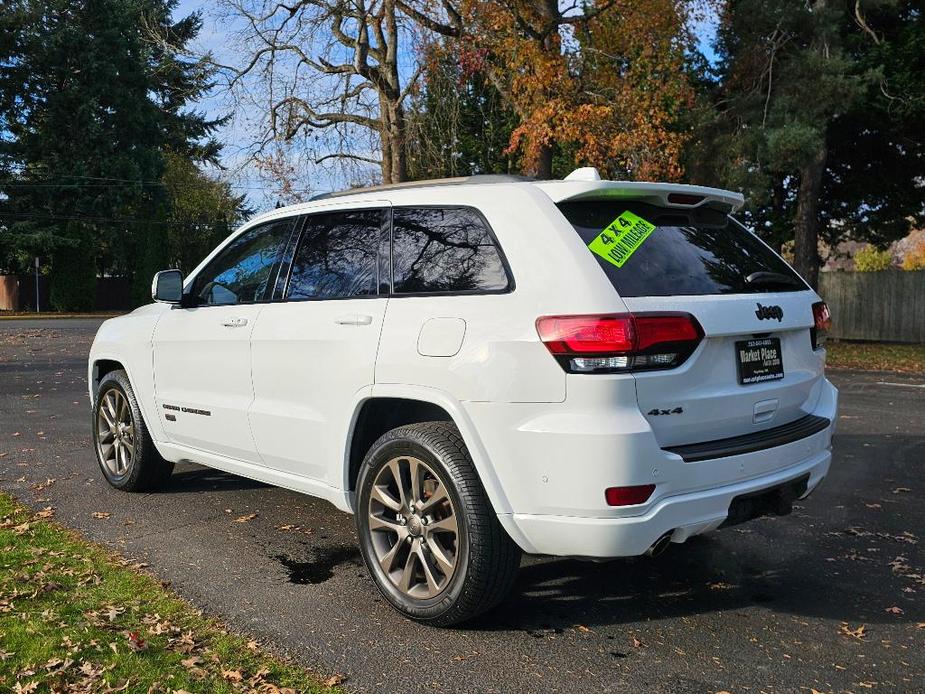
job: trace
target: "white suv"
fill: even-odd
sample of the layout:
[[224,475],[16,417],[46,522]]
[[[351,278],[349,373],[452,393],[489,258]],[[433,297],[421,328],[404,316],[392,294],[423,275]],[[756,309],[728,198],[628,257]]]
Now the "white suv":
[[336,194],[259,216],[232,235],[183,281],[178,270],[158,273],[152,292],[157,302],[102,324],[88,359],[95,448],[102,471],[111,485],[131,492],[165,481],[176,462],[193,462],[319,497],[356,516],[362,555],[379,589],[392,605],[411,618],[441,626],[462,621],[497,605],[511,587],[522,553],[603,558],[653,553],[700,533],[769,513],[783,514],[818,485],[829,470],[838,392],[824,376],[824,334],[830,320],[824,303],[780,257],[729,215],[744,202],[736,192],[673,184],[600,181],[592,168],[556,182],[487,177],[408,184]]

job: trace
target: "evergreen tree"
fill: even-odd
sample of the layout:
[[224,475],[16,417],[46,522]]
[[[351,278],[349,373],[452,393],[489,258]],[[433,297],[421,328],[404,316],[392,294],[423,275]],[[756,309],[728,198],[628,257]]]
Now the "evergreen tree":
[[479,68],[477,52],[457,53],[448,42],[429,46],[424,62],[423,87],[413,98],[408,113],[409,152],[407,157],[410,180],[487,174],[512,173],[519,168],[515,156],[506,153],[512,132],[517,124],[516,116],[498,91]]
[[815,286],[821,259],[817,251],[820,237],[832,245],[845,238],[886,243],[907,234],[910,224],[924,220],[920,184],[925,168],[922,145],[925,61],[922,12],[915,0],[817,0],[799,4],[788,0],[727,0],[718,41],[720,55],[719,78],[711,90],[716,109],[705,119],[688,153],[688,169],[694,181],[745,190],[748,199],[747,218],[776,247],[793,238],[795,268]]
[[142,300],[152,272],[161,266],[169,201],[160,179],[164,169],[163,153],[168,147],[190,158],[213,159],[218,147],[208,136],[217,123],[185,108],[208,88],[209,73],[200,62],[181,59],[182,48],[195,37],[202,23],[196,14],[174,23],[170,16],[177,0],[13,0],[2,16],[0,55],[0,116],[3,134],[0,152],[0,220],[8,237],[6,269],[21,272],[23,260],[34,254],[50,259],[53,307],[63,311],[93,308],[95,279],[102,272],[131,278],[136,300]]

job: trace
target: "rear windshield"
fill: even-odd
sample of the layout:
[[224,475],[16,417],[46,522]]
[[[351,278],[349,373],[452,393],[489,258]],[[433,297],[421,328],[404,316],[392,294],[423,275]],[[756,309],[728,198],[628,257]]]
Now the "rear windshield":
[[706,209],[678,211],[638,203],[607,200],[560,203],[559,208],[586,245],[590,244],[623,214],[630,212],[656,228],[623,259],[620,267],[597,255],[593,254],[619,294],[623,297],[757,293],[806,290],[807,286],[785,261],[772,252],[742,225],[722,212]]

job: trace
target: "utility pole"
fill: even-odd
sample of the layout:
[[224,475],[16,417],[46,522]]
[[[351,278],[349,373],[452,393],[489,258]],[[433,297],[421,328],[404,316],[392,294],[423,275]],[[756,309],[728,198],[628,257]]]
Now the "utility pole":
[[39,283],[39,274],[40,260],[38,256],[36,256],[34,265],[35,269],[35,299],[36,313],[40,313],[40,306]]

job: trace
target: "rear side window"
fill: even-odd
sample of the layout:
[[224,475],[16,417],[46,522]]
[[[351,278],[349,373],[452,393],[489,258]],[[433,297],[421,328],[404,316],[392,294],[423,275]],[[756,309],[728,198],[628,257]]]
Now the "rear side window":
[[509,289],[510,285],[501,254],[487,225],[478,213],[469,208],[395,208],[393,212],[392,243],[393,291],[397,294],[422,293],[471,293],[500,292]]
[[792,269],[743,226],[723,213],[709,209],[678,211],[641,204],[615,201],[562,202],[558,207],[587,246],[623,212],[630,211],[657,227],[619,268],[594,254],[615,289],[625,297],[733,294],[806,290],[807,286]]
[[308,299],[333,299],[369,296],[377,294],[377,250],[385,219],[384,210],[358,210],[308,216],[302,238],[293,259],[287,298],[291,300]]

